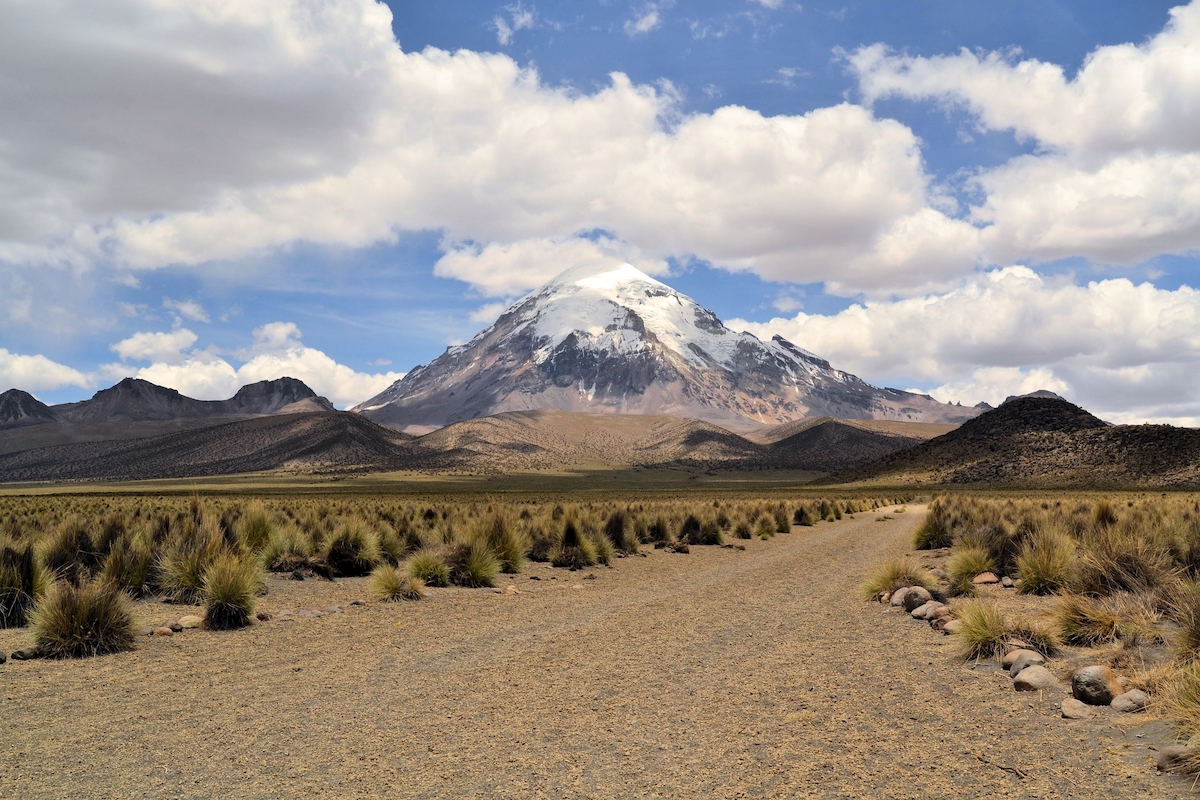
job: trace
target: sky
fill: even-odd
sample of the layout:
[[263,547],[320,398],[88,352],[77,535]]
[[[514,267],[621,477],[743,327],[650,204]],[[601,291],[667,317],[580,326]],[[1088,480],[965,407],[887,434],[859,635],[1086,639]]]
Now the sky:
[[614,254],[688,294],[736,329],[784,337],[870,382],[972,405],[1046,387],[1112,421],[1200,425],[1200,81],[1200,6],[1153,2],[792,2],[777,0],[380,3],[370,0],[0,0],[0,390],[16,386],[50,403],[80,400],[130,375],[207,399],[230,397],[244,383],[291,374],[344,408],[362,401],[492,322],[507,305],[579,261]]

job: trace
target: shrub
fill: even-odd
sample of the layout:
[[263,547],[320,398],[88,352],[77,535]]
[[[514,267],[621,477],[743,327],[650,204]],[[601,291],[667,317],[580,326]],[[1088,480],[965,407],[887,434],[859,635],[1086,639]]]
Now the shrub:
[[946,568],[951,586],[958,593],[969,593],[974,590],[973,579],[980,574],[994,570],[995,564],[988,552],[978,547],[957,547],[947,561]]
[[[720,545],[724,541],[722,532],[714,521],[701,522],[696,516],[689,514],[682,523],[678,539],[680,542],[691,545]],[[770,517],[766,517],[772,528],[772,536],[774,532],[774,524]]]
[[1008,625],[1007,636],[1012,639],[1018,639],[1025,643],[1028,648],[1048,657],[1055,656],[1063,643],[1058,631],[1052,626],[1039,622],[1023,619],[1018,619]]
[[597,561],[596,547],[590,538],[580,533],[574,521],[569,519],[565,524],[563,533],[557,550],[553,557],[552,562],[554,566],[566,568],[573,570],[594,565]]
[[[1181,668],[1170,684],[1166,706],[1167,715],[1178,733],[1181,739],[1194,741],[1200,738],[1200,661],[1194,661]],[[1183,762],[1181,771],[1193,774],[1200,772],[1200,757],[1194,750]]]
[[204,572],[215,559],[226,550],[226,543],[215,525],[207,521],[190,536],[185,533],[178,534],[160,556],[157,567],[157,585],[170,602],[193,604],[199,602],[202,593]]
[[1200,581],[1187,580],[1181,582],[1171,594],[1170,605],[1171,615],[1179,627],[1174,644],[1177,658],[1183,662],[1191,662],[1200,659]]
[[90,579],[100,566],[101,558],[87,529],[87,522],[79,515],[72,515],[62,522],[45,542],[42,554],[42,561],[54,576],[56,580],[66,580],[78,586]]
[[611,542],[601,533],[585,527],[584,532],[584,538],[591,542],[593,546],[597,563],[606,565],[611,563],[615,550]]
[[1098,644],[1115,642],[1120,636],[1121,621],[1118,615],[1097,600],[1077,595],[1064,595],[1057,600],[1053,614],[1062,639],[1069,644],[1083,646],[1093,646]]
[[982,550],[992,562],[991,568],[983,571],[998,571],[1002,574],[1009,574],[1015,567],[1017,557],[1023,543],[1023,537],[1019,530],[997,523],[990,523],[977,526],[969,531],[958,536],[955,542],[955,548]]
[[489,587],[494,586],[496,576],[500,573],[501,564],[484,541],[477,541],[456,548],[454,555],[450,562],[450,582],[456,585],[467,587]]
[[961,623],[960,637],[963,646],[959,656],[964,660],[996,657],[1004,653],[1006,643],[1009,637],[1009,629],[1002,611],[990,601],[972,600],[963,603],[954,609],[955,615]]
[[138,597],[145,593],[147,583],[149,579],[152,560],[152,551],[147,536],[131,536],[126,534],[113,544],[99,576],[101,580],[114,584],[131,596]]
[[950,547],[953,542],[953,533],[950,513],[940,497],[931,504],[924,520],[914,535],[914,548],[919,549],[936,549]]
[[336,574],[344,576],[363,576],[369,574],[382,560],[378,533],[357,519],[341,523],[336,529],[325,545],[324,560]]
[[748,521],[741,519],[736,525],[734,531],[735,536],[740,539],[750,539],[754,536],[750,525]]
[[314,549],[311,539],[299,529],[293,526],[273,530],[260,555],[261,562],[266,569],[272,572],[290,572],[307,565]]
[[1074,580],[1075,542],[1065,531],[1051,528],[1035,533],[1023,546],[1016,560],[1017,571],[1021,581],[1021,592],[1040,595],[1050,594],[1063,590]]
[[428,549],[423,549],[412,555],[408,560],[408,574],[411,578],[418,579],[427,586],[444,587],[449,586],[450,570],[446,562],[438,553]]
[[496,514],[487,527],[485,540],[487,545],[499,561],[502,572],[512,574],[520,572],[529,544],[527,538],[523,535],[500,514]]
[[238,538],[242,546],[252,551],[260,551],[266,546],[275,528],[268,513],[261,503],[255,502],[248,507],[242,516],[238,528]]
[[654,521],[647,526],[646,531],[646,537],[643,541],[647,543],[667,542],[671,540],[670,529],[666,519],[662,516],[657,516]]
[[605,536],[616,550],[625,553],[637,553],[639,548],[639,542],[629,522],[627,514],[622,510],[617,510],[610,515],[605,525],[604,532]]
[[531,542],[528,552],[528,557],[535,562],[550,562],[559,545],[555,537],[539,526],[531,532]]
[[384,527],[378,531],[378,537],[381,559],[389,565],[396,566],[403,558],[406,551],[405,544],[397,533],[389,527]]
[[925,568],[907,558],[894,558],[882,563],[872,571],[861,587],[863,597],[869,600],[877,598],[882,593],[891,593],[900,588],[918,586],[931,590],[936,589],[936,582]]
[[390,602],[402,600],[418,600],[424,597],[423,593],[424,583],[420,579],[409,576],[396,567],[389,564],[385,564],[378,567],[371,573],[368,583],[368,592],[373,599],[386,602]]
[[759,537],[764,540],[772,538],[776,532],[776,526],[774,521],[771,517],[764,515],[757,520],[756,532]]
[[38,598],[45,592],[47,580],[44,569],[36,557],[31,542],[19,547],[15,542],[0,543],[0,629],[19,627],[27,625],[29,614]]
[[205,570],[203,579],[202,602],[206,609],[205,620],[207,627],[218,630],[236,629],[249,625],[253,616],[256,603],[256,597],[263,585],[261,565],[254,557],[224,551]]
[[775,529],[774,533],[789,533],[791,529],[791,525],[788,516],[786,507],[780,505],[774,510],[773,514],[775,525]]
[[56,581],[32,609],[30,616],[36,646],[46,657],[71,658],[104,655],[133,649],[135,641],[134,626],[128,599],[116,585],[100,581],[87,582],[77,586],[65,580]]
[[1096,596],[1103,596],[1123,591],[1132,592],[1157,589],[1168,585],[1177,578],[1178,570],[1170,556],[1161,545],[1133,531],[1106,526],[1086,542],[1077,565],[1076,588],[1080,593]]

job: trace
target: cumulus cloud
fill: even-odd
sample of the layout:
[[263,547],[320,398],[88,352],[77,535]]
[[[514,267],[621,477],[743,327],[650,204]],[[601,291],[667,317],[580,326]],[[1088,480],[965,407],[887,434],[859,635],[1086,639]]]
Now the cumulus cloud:
[[138,332],[128,338],[114,344],[110,348],[123,360],[162,362],[169,364],[176,364],[184,360],[183,352],[193,346],[199,338],[195,333],[185,328],[177,328],[169,332]]
[[[773,280],[831,280],[847,290],[914,289],[968,273],[980,247],[974,227],[944,214],[921,163],[920,143],[907,127],[850,104],[773,118],[733,105],[709,114],[684,115],[670,86],[635,85],[621,73],[593,94],[544,85],[538,74],[503,55],[442,51],[402,52],[392,37],[387,9],[369,0],[329,0],[319,3],[243,3],[217,14],[215,1],[137,0],[108,15],[108,3],[28,5],[0,31],[0,59],[26,55],[31,63],[10,61],[6,73],[21,79],[0,85],[0,101],[9,111],[0,122],[0,193],[0,244],[57,248],[74,258],[110,261],[122,269],[205,264],[303,240],[356,247],[394,238],[398,230],[441,229],[450,241],[510,244],[528,239],[561,239],[600,228],[655,259],[694,256],[721,266],[753,270]],[[503,17],[513,31],[533,12],[521,5]],[[645,28],[668,4],[643,5]],[[129,89],[129,75],[137,76],[137,104],[122,101]],[[88,126],[63,124],[79,114],[98,121]]]
[[[402,377],[403,372],[363,373],[339,363],[321,351],[304,345],[300,329],[292,322],[273,322],[254,329],[250,346],[233,354],[221,354],[213,350],[200,350],[193,347],[199,337],[188,329],[178,328],[168,333],[140,332],[111,347],[124,360],[152,361],[149,366],[132,369],[122,364],[105,365],[100,374],[117,378],[129,375],[176,389],[185,395],[201,399],[223,399],[231,396],[243,385],[287,376],[299,379],[340,407],[347,407],[367,399]],[[243,363],[235,368],[228,358],[234,356]],[[0,357],[0,376],[4,362]]]
[[1080,287],[1068,279],[1046,279],[1024,266],[991,271],[968,281],[952,291],[894,300],[855,304],[835,315],[801,313],[762,324],[733,319],[726,324],[765,337],[777,334],[827,358],[840,367],[877,382],[915,380],[933,386],[936,398],[973,404],[981,400],[993,403],[1035,388],[1050,388],[1100,413],[1127,412],[1130,418],[1200,420],[1200,387],[1193,378],[1200,366],[1200,292],[1186,286],[1169,291],[1123,279],[1096,281]]
[[68,386],[87,387],[91,384],[88,376],[72,368],[56,362],[41,355],[26,355],[14,353],[0,347],[0,386],[5,387],[1,391],[14,388],[33,393],[46,390],[53,390]]
[[675,3],[669,2],[647,3],[634,18],[626,21],[623,26],[626,34],[632,37],[644,35],[661,26],[662,22],[660,11],[670,8]]
[[984,230],[980,240],[989,259],[997,264],[1023,258],[1046,260],[1082,255],[1104,263],[1134,264],[1163,253],[1185,253],[1200,247],[1200,73],[1194,67],[1200,42],[1200,2],[1172,9],[1165,29],[1144,43],[1099,47],[1089,55],[1076,75],[1068,80],[1061,66],[1032,59],[1020,60],[1018,51],[916,57],[893,53],[881,44],[862,48],[847,57],[867,102],[897,96],[964,107],[984,130],[1007,130],[1036,143],[1037,151],[990,170],[982,170],[973,183],[986,198],[969,212],[971,221]]

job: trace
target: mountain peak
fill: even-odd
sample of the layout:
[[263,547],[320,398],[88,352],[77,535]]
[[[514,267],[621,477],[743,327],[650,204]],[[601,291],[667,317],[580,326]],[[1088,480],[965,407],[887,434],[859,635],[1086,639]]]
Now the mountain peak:
[[596,413],[665,414],[701,419],[740,431],[812,415],[945,422],[959,422],[974,416],[973,410],[948,407],[924,396],[873,387],[778,336],[764,343],[750,333],[730,331],[714,313],[683,294],[618,259],[600,259],[573,266],[505,311],[496,322],[463,345],[450,348],[430,364],[418,367],[380,394],[352,409],[402,429],[433,427],[503,412],[543,409]]

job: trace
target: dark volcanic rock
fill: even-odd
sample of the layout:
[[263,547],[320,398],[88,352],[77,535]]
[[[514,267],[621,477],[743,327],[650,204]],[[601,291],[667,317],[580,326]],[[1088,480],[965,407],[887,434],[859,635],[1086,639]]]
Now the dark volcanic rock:
[[31,395],[18,389],[11,389],[0,395],[0,428],[58,422],[58,418],[49,406],[39,401]]

